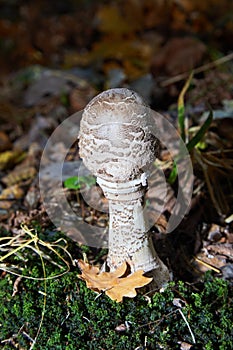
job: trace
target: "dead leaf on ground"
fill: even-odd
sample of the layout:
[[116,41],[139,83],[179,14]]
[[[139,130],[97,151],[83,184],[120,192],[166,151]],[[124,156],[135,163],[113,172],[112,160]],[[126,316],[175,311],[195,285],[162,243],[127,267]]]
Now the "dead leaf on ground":
[[193,345],[186,342],[179,342],[180,346],[180,349],[183,350],[187,350],[191,349]]
[[98,292],[104,292],[113,300],[120,302],[123,300],[123,297],[128,297],[133,298],[137,295],[136,289],[144,286],[151,282],[153,278],[150,278],[143,276],[144,270],[139,270],[129,275],[126,275],[128,266],[126,262],[125,262],[113,272],[100,272],[98,267],[89,265],[82,260],[78,260],[78,264],[82,272],[78,277],[86,282],[88,288]]
[[34,178],[37,172],[35,167],[29,166],[24,168],[23,167],[17,168],[12,171],[7,175],[2,178],[2,182],[8,186],[14,185],[23,181]]
[[152,72],[156,77],[160,71],[161,75],[161,70],[165,71],[169,75],[176,75],[184,72],[189,71],[198,65],[201,61],[206,51],[206,47],[202,42],[190,37],[184,38],[173,38],[168,41],[165,46],[161,48],[160,52],[156,54],[152,64]]
[[13,185],[3,190],[0,194],[0,200],[5,200],[9,199],[11,200],[15,199],[19,199],[23,197],[24,193],[24,191],[17,185]]
[[10,149],[12,145],[9,137],[5,132],[1,131],[0,132],[0,152],[5,151]]
[[19,163],[24,157],[26,155],[20,150],[13,150],[11,151],[7,151],[0,153],[0,170],[3,170],[14,165],[15,164]]

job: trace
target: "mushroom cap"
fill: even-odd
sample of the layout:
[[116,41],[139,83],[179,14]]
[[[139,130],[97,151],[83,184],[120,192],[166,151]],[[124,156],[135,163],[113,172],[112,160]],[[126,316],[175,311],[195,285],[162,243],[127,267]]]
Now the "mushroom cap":
[[158,153],[159,143],[156,137],[156,126],[151,114],[151,109],[146,105],[141,97],[135,92],[125,88],[117,88],[105,91],[93,98],[84,109],[80,125],[79,140],[80,154],[87,168],[96,176],[110,182],[126,182],[140,177],[141,175],[155,159]]

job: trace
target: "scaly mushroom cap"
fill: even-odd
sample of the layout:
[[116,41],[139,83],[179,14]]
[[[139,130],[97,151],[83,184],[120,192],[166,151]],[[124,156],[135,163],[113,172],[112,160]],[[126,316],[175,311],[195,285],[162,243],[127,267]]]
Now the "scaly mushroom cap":
[[151,117],[150,108],[147,107],[140,96],[136,93],[125,88],[118,88],[105,91],[91,100],[84,110],[80,126],[79,140],[80,154],[87,168],[96,176],[110,182],[125,182],[139,177],[155,159],[158,151],[158,141],[155,135],[156,129],[153,121]]

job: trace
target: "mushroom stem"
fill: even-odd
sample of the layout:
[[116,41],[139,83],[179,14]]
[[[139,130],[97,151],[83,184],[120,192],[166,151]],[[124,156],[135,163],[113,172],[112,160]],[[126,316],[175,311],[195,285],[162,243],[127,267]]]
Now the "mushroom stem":
[[145,272],[152,272],[156,286],[160,287],[169,280],[169,275],[167,267],[163,263],[158,256],[154,248],[152,240],[148,230],[143,205],[146,187],[142,180],[146,178],[144,173],[141,178],[132,180],[124,183],[114,183],[98,178],[97,181],[103,191],[105,196],[109,201],[109,249],[107,261],[111,271],[115,270],[119,266],[126,260],[130,266],[132,273],[142,268]]

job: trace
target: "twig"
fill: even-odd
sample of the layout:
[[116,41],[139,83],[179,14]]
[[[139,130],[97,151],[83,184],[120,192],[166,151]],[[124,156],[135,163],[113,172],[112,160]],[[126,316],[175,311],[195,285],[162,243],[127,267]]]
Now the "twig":
[[194,260],[208,268],[216,272],[217,273],[221,273],[221,270],[218,269],[207,263],[196,257],[194,257]]
[[[194,69],[193,70],[193,74],[197,74],[208,70],[216,67],[233,59],[233,53],[231,53],[227,55],[216,60],[212,62],[210,62]],[[169,85],[180,81],[185,79],[190,75],[190,71],[188,71],[175,76],[165,80],[162,82],[160,84],[161,87],[165,87]]]
[[176,313],[177,312],[177,308],[176,310],[173,310],[167,314],[162,316],[160,319],[149,322],[145,324],[139,325],[138,328],[140,328],[148,326],[155,324],[158,324],[162,322],[163,320],[164,319],[171,315],[172,314]]
[[17,294],[18,290],[18,287],[22,279],[22,277],[20,276],[18,277],[17,277],[13,285],[13,290],[12,297],[13,297]]
[[188,322],[183,313],[181,309],[179,308],[178,310],[180,313],[188,328],[192,338],[193,343],[196,344],[195,336],[194,335],[190,327]]

